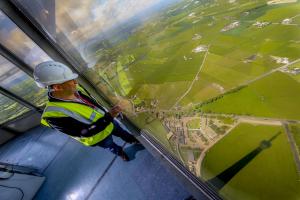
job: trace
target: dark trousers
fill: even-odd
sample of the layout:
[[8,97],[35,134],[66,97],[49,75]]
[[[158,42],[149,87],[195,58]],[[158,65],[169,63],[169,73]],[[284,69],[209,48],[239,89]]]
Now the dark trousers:
[[128,143],[132,143],[136,141],[135,137],[122,128],[118,123],[114,121],[113,124],[114,124],[114,128],[111,135],[110,135],[100,142],[95,145],[98,146],[99,146],[109,150],[113,153],[117,155],[120,155],[122,151],[122,147],[114,143],[112,135],[116,136]]

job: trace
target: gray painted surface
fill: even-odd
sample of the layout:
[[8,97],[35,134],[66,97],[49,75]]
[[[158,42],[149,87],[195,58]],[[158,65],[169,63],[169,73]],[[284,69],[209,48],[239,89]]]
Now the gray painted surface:
[[[37,168],[41,172],[47,177],[45,182],[35,197],[36,200],[84,199],[95,200],[124,200],[128,199],[133,200],[155,200],[160,199],[169,200],[183,200],[190,195],[179,181],[167,170],[146,150],[140,145],[126,145],[125,150],[131,159],[131,162],[125,162],[108,151],[98,147],[86,147],[65,135],[50,129],[41,127],[36,127],[25,134],[9,142],[0,148],[0,162],[4,162]],[[119,144],[123,144],[121,140],[115,139]]]
[[15,137],[15,135],[7,131],[0,129],[0,145],[8,141],[14,137]]
[[31,200],[35,195],[38,190],[43,183],[45,179],[45,177],[34,176],[25,174],[16,173],[12,173],[11,177],[10,177],[6,179],[0,179],[0,199],[3,200]]

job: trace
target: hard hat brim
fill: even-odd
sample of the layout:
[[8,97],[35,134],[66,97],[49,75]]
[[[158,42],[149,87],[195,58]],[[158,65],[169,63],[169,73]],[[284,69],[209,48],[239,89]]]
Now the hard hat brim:
[[78,78],[78,74],[74,73],[67,79],[62,80],[64,81],[59,81],[52,84],[61,84],[71,80],[73,80],[77,78]]

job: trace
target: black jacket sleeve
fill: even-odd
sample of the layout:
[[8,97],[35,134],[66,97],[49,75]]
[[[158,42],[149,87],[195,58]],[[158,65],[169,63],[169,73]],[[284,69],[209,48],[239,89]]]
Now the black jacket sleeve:
[[52,118],[50,117],[45,120],[51,125],[52,129],[53,128],[68,135],[78,137],[89,137],[94,135],[100,132],[106,128],[113,120],[113,117],[108,113],[106,113],[103,117],[99,119],[95,122],[91,124],[86,124],[69,117]]

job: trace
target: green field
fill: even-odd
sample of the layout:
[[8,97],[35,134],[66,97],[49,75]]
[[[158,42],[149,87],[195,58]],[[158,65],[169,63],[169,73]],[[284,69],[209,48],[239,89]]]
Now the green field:
[[293,78],[300,83],[300,74],[296,74],[298,75],[292,75],[292,79]]
[[179,94],[184,93],[190,82],[186,82],[182,81],[184,82],[168,82],[160,84],[143,84],[138,90],[136,94],[139,97],[146,100],[149,99],[157,99],[159,103],[159,107],[162,109],[167,109],[174,105],[175,101],[175,99],[179,98]]
[[260,145],[263,140],[268,140],[278,133],[280,130],[280,134],[271,142],[271,146],[262,151],[243,168],[220,190],[221,194],[230,199],[295,199],[299,199],[300,191],[299,189],[300,185],[299,178],[287,138],[283,128],[272,126],[255,126],[247,124],[241,124],[236,128],[227,136],[210,149],[205,158],[202,164],[202,177],[206,180],[215,176],[235,163]]
[[202,109],[207,112],[226,113],[242,115],[247,115],[269,117],[291,119],[300,119],[300,115],[299,114],[300,110],[298,109],[300,100],[300,83],[291,78],[287,75],[279,72],[276,73],[257,81],[254,83],[238,91],[238,92],[226,95],[222,98],[213,102],[203,106]]

